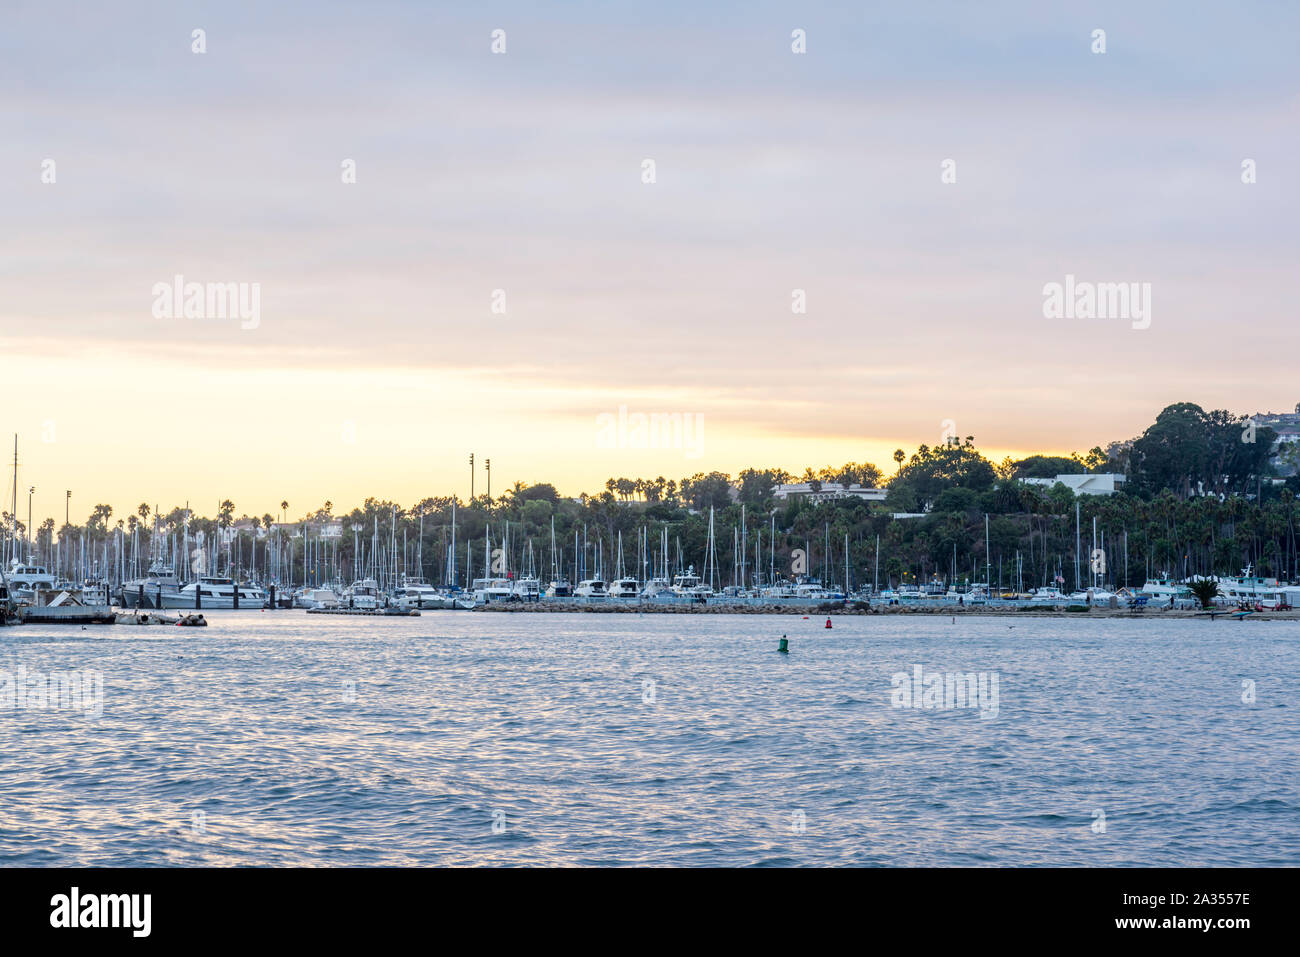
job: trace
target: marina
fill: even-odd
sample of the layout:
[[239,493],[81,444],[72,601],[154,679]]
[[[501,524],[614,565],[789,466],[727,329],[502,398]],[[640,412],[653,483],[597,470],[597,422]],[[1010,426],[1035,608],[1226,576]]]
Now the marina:
[[[87,4],[45,0],[5,10],[4,382],[0,467],[0,894],[0,923],[16,952],[92,944],[358,950],[429,936],[438,906],[484,937],[577,931],[606,946],[639,926],[670,933],[718,916],[703,894],[640,894],[631,883],[710,881],[675,869],[742,869],[769,927],[840,926],[886,925],[1036,949],[1053,941],[1209,942],[1238,951],[1295,935],[1282,884],[1300,856],[1300,393],[1295,386],[1297,5],[1255,2],[1229,12],[1203,4],[439,4]],[[518,868],[564,869],[542,894],[517,894]],[[797,884],[840,883],[847,907]]]

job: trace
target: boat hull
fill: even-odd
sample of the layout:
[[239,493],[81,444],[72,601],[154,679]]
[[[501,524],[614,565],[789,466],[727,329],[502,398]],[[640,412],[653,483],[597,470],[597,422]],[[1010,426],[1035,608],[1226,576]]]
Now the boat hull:
[[[180,594],[169,594],[163,593],[161,608],[177,610],[218,610],[235,608],[233,596],[203,596],[198,606],[193,597]],[[266,599],[241,596],[238,607],[241,610],[257,610],[266,608]]]

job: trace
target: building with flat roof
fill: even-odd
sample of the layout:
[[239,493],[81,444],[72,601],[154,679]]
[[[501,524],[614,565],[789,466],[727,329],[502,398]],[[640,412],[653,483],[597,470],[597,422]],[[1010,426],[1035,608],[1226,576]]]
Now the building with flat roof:
[[1125,475],[1118,473],[1082,473],[1078,474],[1059,474],[1052,478],[1021,478],[1020,482],[1049,488],[1060,482],[1077,495],[1110,495],[1115,493],[1126,480]]
[[888,491],[884,489],[867,488],[855,483],[846,486],[840,483],[814,481],[801,483],[781,484],[773,487],[773,497],[778,500],[787,500],[797,498],[817,503],[821,502],[854,498],[872,502],[884,502]]

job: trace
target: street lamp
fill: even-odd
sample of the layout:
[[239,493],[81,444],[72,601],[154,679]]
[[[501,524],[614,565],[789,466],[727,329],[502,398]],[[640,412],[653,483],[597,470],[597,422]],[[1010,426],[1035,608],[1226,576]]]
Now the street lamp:
[[490,503],[491,500],[490,487],[490,470],[491,464],[490,459],[485,459],[485,464],[487,476],[487,497]]
[[471,471],[471,494],[470,501],[472,504],[474,497],[474,481],[475,477],[474,470],[474,455],[472,452],[469,457],[469,463]]

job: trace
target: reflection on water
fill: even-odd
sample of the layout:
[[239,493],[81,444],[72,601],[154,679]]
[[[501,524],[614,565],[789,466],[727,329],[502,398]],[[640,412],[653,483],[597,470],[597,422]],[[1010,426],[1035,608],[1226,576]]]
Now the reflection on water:
[[[962,618],[844,617],[828,632],[817,617],[428,613],[417,619],[329,618],[293,612],[214,613],[206,631],[104,627],[85,631],[26,627],[0,630],[0,673],[94,670],[103,673],[103,712],[0,707],[0,865],[813,864],[1295,865],[1300,863],[1300,721],[1294,695],[1300,664],[1300,623]],[[996,718],[971,707],[894,707],[895,674],[913,675],[918,664],[925,674],[982,674],[996,679]],[[783,633],[790,637],[788,656],[775,651]]]

